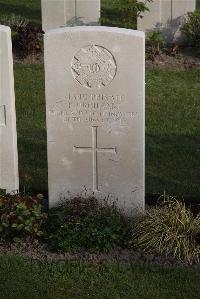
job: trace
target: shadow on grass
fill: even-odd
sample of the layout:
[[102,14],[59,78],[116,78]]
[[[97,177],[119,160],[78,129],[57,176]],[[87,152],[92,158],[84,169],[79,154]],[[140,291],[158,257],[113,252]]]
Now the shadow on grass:
[[[199,138],[195,136],[164,136],[148,135],[146,138],[146,194],[147,204],[150,200],[155,201],[164,191],[173,196],[183,197],[187,202],[200,203],[199,194],[200,194],[198,161],[200,160],[200,151],[198,150]],[[31,178],[28,184],[28,191],[35,193],[42,193],[48,197],[47,169],[47,158],[46,135],[46,131],[37,129],[33,136],[21,136],[18,138],[19,150],[19,157],[20,173],[30,175]],[[21,177],[21,188],[23,188],[23,175]]]
[[149,194],[162,194],[164,191],[173,196],[192,197],[199,201],[200,188],[199,183],[199,169],[200,151],[198,148],[198,144],[200,144],[200,139],[198,136],[176,135],[167,135],[161,136],[148,134],[146,137],[146,192]]
[[[48,196],[47,170],[47,157],[46,134],[46,130],[39,130],[37,135],[34,131],[34,135],[30,136],[22,136],[18,137],[19,166],[20,178],[20,190],[23,190],[25,185],[27,191],[35,194],[38,193],[42,193],[46,196]],[[26,182],[27,175],[29,178]]]

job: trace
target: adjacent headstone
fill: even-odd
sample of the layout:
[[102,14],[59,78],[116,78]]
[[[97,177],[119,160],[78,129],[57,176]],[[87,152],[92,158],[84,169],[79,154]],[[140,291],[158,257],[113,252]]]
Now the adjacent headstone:
[[42,0],[42,26],[44,31],[49,29],[53,29],[65,26],[96,25],[98,24],[100,16],[100,0]]
[[49,192],[50,207],[54,206],[61,200],[70,196],[75,196],[85,190],[89,194],[93,193],[98,198],[111,197],[118,200],[118,205],[128,211],[144,208],[144,64],[144,48],[145,40],[143,32],[124,29],[104,27],[83,27],[66,28],[51,30],[45,34],[45,61],[48,152]]
[[13,65],[12,54],[11,33],[10,28],[5,26],[0,26],[0,189],[5,189],[8,193],[12,192],[16,192],[19,188],[18,165],[17,140],[16,125],[15,99],[14,88]]
[[196,4],[196,0],[153,0],[153,2],[148,2],[146,6],[150,9],[143,14],[138,19],[138,29],[143,31],[148,32],[157,30],[161,32],[165,40],[170,43],[177,42],[182,42],[183,38],[180,31],[180,28],[184,22],[186,17],[186,14],[195,10]]

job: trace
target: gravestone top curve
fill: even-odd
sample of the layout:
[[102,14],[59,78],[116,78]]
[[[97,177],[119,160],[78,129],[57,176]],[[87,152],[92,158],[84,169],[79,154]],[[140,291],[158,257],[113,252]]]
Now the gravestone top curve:
[[142,31],[135,30],[129,29],[120,28],[116,27],[98,26],[77,26],[75,27],[64,27],[60,28],[52,29],[47,30],[45,34],[46,38],[48,38],[48,35],[55,33],[56,34],[63,33],[67,33],[80,32],[80,35],[82,31],[95,32],[97,33],[100,32],[116,33],[134,36],[143,38],[145,37],[145,33]]
[[8,32],[12,32],[11,31],[10,27],[4,25],[0,25],[0,31]]

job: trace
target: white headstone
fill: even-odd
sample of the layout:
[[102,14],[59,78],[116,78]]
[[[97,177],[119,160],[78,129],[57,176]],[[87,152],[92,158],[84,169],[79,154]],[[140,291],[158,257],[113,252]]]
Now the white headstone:
[[16,125],[15,99],[14,88],[13,65],[12,54],[11,33],[10,28],[5,26],[0,26],[0,189],[5,189],[8,193],[12,192],[16,192],[19,188],[18,165],[17,140]]
[[100,16],[100,0],[42,0],[41,5],[42,3],[42,26],[44,31],[49,29],[53,29],[65,26],[96,25],[98,24]]
[[45,62],[48,152],[49,192],[50,207],[56,205],[61,199],[76,195],[85,190],[91,195],[92,191],[97,198],[111,197],[118,200],[119,206],[127,211],[144,207],[144,64],[144,48],[145,40],[143,32],[124,29],[104,27],[95,27],[81,26],[83,27],[66,28],[51,30],[45,34]]
[[[186,17],[186,14],[195,10],[196,4],[196,0],[153,0],[153,2],[146,3],[149,10],[141,14],[142,18],[138,17],[138,24],[137,29],[147,32],[154,31],[156,30],[161,31],[162,35],[167,42],[175,42],[182,41],[182,37],[181,35],[180,28],[184,22]],[[146,0],[141,0],[144,1]]]

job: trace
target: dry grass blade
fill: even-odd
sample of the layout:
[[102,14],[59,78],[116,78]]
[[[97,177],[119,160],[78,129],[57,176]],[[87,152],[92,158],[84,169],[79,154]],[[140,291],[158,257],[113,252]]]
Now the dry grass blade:
[[134,219],[132,225],[132,239],[131,241],[132,247],[141,249],[146,252],[160,254],[170,255],[187,264],[200,263],[200,244],[199,240],[200,232],[200,214],[194,217],[190,210],[186,208],[185,204],[173,198],[169,197],[165,198],[161,205],[155,208],[152,208],[148,210],[143,214]]

